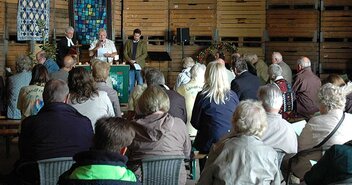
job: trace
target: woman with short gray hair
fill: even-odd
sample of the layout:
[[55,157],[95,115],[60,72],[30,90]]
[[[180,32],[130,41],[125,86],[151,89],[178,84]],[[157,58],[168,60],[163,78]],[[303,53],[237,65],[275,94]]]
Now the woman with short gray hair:
[[[352,114],[344,113],[346,97],[341,88],[330,83],[327,83],[320,88],[318,95],[319,99],[319,103],[320,115],[311,118],[303,130],[301,135],[299,137],[299,151],[306,149],[311,148],[317,145],[334,129],[340,120],[342,120],[341,124],[334,135],[332,135],[330,139],[321,146],[327,148],[335,144],[342,144],[352,139],[352,134],[350,133],[352,129]],[[343,120],[343,114],[345,115]]]
[[232,122],[233,126],[232,132],[228,137],[213,145],[204,169],[199,180],[198,184],[202,185],[223,184],[280,184],[280,173],[278,165],[277,152],[272,148],[264,144],[260,139],[261,136],[267,127],[266,114],[260,102],[249,100],[245,100],[240,103],[233,116]]

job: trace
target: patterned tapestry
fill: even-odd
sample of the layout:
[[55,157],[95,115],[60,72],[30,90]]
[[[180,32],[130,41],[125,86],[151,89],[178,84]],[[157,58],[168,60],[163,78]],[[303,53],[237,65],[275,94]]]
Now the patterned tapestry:
[[[50,13],[50,0],[19,0],[18,6],[17,21],[17,36],[18,40],[43,40],[43,38],[42,31],[44,31],[46,39],[47,38],[48,38],[49,31]],[[41,22],[45,23],[45,30],[40,30],[38,25],[38,21]]]
[[107,0],[75,0],[73,4],[74,22],[74,28],[77,33],[78,39],[81,44],[89,44],[97,38],[99,29],[103,28],[107,30],[107,21],[108,17],[107,12]]

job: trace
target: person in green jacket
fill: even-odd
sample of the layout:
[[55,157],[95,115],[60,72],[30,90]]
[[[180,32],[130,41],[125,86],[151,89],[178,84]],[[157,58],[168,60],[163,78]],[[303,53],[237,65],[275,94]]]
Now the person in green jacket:
[[126,168],[127,157],[124,155],[127,149],[127,146],[131,144],[135,136],[135,132],[128,121],[125,119],[117,117],[103,117],[98,120],[95,126],[94,145],[92,150],[78,153],[73,158],[76,162],[70,169],[60,176],[58,184],[65,185],[69,184],[72,185],[102,185],[100,184],[109,185],[138,184],[140,184],[137,179],[134,173]]
[[140,40],[141,36],[141,30],[136,28],[133,32],[133,40],[127,40],[124,50],[124,60],[130,65],[129,78],[129,93],[131,92],[137,80],[137,85],[142,85],[143,83],[143,79],[141,74],[141,70],[145,65],[145,60],[148,54],[147,53],[147,44],[144,40]]

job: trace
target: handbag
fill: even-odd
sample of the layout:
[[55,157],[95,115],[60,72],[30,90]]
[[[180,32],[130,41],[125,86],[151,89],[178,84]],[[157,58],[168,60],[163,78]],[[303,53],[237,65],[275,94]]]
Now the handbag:
[[[300,151],[289,160],[289,168],[290,172],[297,177],[302,181],[306,172],[307,172],[311,169],[312,165],[310,161],[312,160],[317,161],[321,158],[324,153],[325,149],[321,146],[324,144],[332,137],[338,129],[344,120],[345,116],[345,112],[343,114],[337,125],[335,127],[320,143],[312,148]],[[289,177],[291,173],[288,173]],[[288,176],[287,179],[285,180],[288,180]]]

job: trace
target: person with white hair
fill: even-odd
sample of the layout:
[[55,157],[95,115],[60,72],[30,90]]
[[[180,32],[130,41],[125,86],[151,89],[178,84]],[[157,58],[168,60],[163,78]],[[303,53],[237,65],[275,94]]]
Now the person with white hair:
[[[337,86],[330,83],[327,83],[322,86],[319,91],[318,98],[319,96],[319,105],[320,115],[311,118],[308,122],[303,129],[301,134],[298,138],[298,151],[312,148],[320,144],[323,149],[329,149],[332,145],[339,144],[343,144],[348,141],[352,140],[352,136],[351,132],[352,128],[352,114],[348,113],[344,113],[346,98],[345,94],[342,88]],[[311,167],[311,165],[306,165],[304,162],[306,160],[299,160],[303,162],[299,162],[293,170],[293,173],[298,177],[302,179],[304,175]],[[317,160],[321,157],[321,153],[317,153],[309,157],[310,160]],[[336,128],[337,128],[336,132],[325,142],[321,144],[321,142]],[[339,121],[341,124],[339,125]]]
[[100,28],[98,34],[98,39],[92,42],[89,49],[89,56],[92,57],[97,58],[105,62],[107,62],[112,63],[113,59],[114,56],[117,55],[117,51],[115,45],[113,41],[109,39],[107,39],[107,32],[104,28]]
[[319,78],[312,72],[311,67],[311,63],[308,57],[302,57],[301,58],[297,60],[297,75],[296,80],[292,87],[295,94],[296,100],[295,98],[296,104],[296,112],[298,116],[302,116],[303,118],[307,119],[311,118],[313,114],[319,111],[319,107],[316,100],[318,99],[317,95],[320,87],[321,87],[321,82]]
[[56,62],[57,62],[60,68],[62,68],[64,65],[64,57],[69,54],[70,50],[74,48],[75,44],[77,44],[77,40],[74,37],[74,28],[70,26],[69,26],[65,28],[65,38],[62,39],[58,42],[57,47],[57,58]]
[[266,114],[260,102],[250,100],[246,100],[241,102],[233,115],[232,122],[233,128],[230,135],[214,145],[213,145],[204,169],[197,184],[202,185],[225,184],[280,184],[280,173],[278,165],[278,160],[276,151],[271,147],[263,143],[260,138],[267,128]]
[[264,133],[261,139],[262,139],[264,143],[272,147],[277,150],[280,150],[288,154],[297,153],[298,142],[296,134],[293,129],[287,121],[280,116],[279,112],[281,107],[283,103],[283,98],[280,89],[275,86],[277,85],[271,84],[259,87],[258,94],[258,99],[261,101],[266,112],[267,117],[268,129]]
[[249,53],[251,54],[246,54],[244,57],[246,61],[253,65],[256,71],[256,73],[260,80],[261,84],[261,85],[265,85],[268,81],[269,77],[268,72],[268,66],[263,60],[259,59],[257,55],[255,54],[253,54]]
[[281,53],[277,52],[273,52],[272,57],[272,62],[273,64],[277,64],[281,66],[283,73],[282,71],[282,75],[287,82],[291,84],[292,84],[292,71],[290,67],[283,61],[283,57],[282,57]]
[[281,91],[283,95],[283,104],[279,112],[282,116],[284,119],[288,120],[293,109],[294,105],[294,95],[291,84],[289,83],[283,78],[282,73],[282,68],[277,64],[272,64],[269,66],[268,73],[272,84],[276,85]]
[[191,69],[195,64],[194,60],[190,57],[186,57],[182,60],[183,70],[178,74],[174,88],[175,91],[176,89],[182,85],[187,84],[191,79],[191,75],[190,71]]
[[192,67],[190,71],[191,75],[191,79],[187,84],[181,85],[181,86],[177,88],[177,92],[185,98],[185,101],[187,113],[187,125],[188,131],[191,137],[195,137],[197,133],[197,130],[191,125],[190,121],[192,116],[192,112],[195,100],[198,93],[202,90],[204,83],[204,77],[206,66],[202,64],[198,63]]

